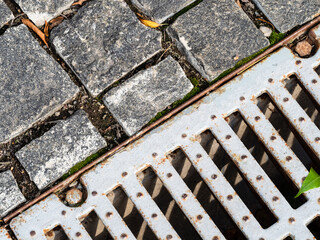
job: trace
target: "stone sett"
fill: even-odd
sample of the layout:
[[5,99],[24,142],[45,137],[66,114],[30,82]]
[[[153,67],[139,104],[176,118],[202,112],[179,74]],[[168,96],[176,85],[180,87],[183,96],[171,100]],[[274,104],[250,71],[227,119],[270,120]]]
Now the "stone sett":
[[71,6],[74,1],[72,0],[27,0],[29,1],[23,0],[16,0],[17,3],[21,8],[34,23],[38,26],[44,25],[46,21],[50,22],[49,21],[60,14]]
[[274,25],[278,30],[282,32],[286,32],[297,26],[302,24],[310,20],[314,17],[320,14],[320,0],[253,0],[262,11]]
[[3,1],[4,0],[0,0],[0,28],[7,22],[12,19],[13,19],[13,15],[9,8],[7,6]]
[[16,27],[12,27],[5,32],[0,38],[0,101],[1,105],[0,110],[0,143],[8,140],[15,136],[19,135],[37,121],[46,117],[62,106],[62,104],[72,97],[79,91],[67,74],[51,56],[46,53],[24,25]]
[[163,22],[170,17],[174,15],[191,4],[197,1],[195,0],[160,0],[162,1],[156,0],[133,0],[132,3],[146,14],[154,19],[156,22],[161,23]]
[[106,142],[103,138],[91,123],[87,117],[85,112],[79,109],[73,116],[66,120],[60,122],[53,127],[41,137],[32,141],[32,142],[25,146],[16,153],[18,159],[29,174],[32,181],[41,189],[45,187],[49,184],[57,180],[71,168],[76,164],[82,161],[102,148],[106,146]]
[[264,37],[261,31],[259,31],[243,11],[234,1],[226,0],[220,0],[218,1],[204,1],[199,4],[178,18],[174,24],[168,30],[169,34],[176,40],[177,45],[181,52],[185,54],[189,62],[206,78],[210,81],[217,77],[224,71],[232,67],[240,60],[251,55],[269,44],[268,40]]
[[7,171],[3,172],[0,173],[0,217],[4,217],[7,213],[17,206],[22,203],[26,200],[20,191],[16,182],[10,170]]
[[135,67],[151,57],[161,50],[161,32],[148,28],[141,23],[123,0],[98,0],[90,2],[80,9],[78,13],[70,20],[65,21],[51,32],[51,39],[58,53],[73,69],[91,94],[95,96],[127,73]]
[[185,75],[179,64],[170,57],[168,57],[157,65],[140,72],[129,79],[121,85],[109,91],[104,98],[104,102],[114,116],[120,123],[129,135],[133,135],[154,117],[159,112],[165,109],[169,105],[175,101],[183,98],[186,94],[192,90],[193,86],[189,80]]

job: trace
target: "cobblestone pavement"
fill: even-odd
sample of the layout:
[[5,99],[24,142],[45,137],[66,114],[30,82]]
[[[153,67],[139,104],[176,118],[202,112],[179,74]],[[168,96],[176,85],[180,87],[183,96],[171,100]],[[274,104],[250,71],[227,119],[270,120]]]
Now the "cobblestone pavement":
[[[301,1],[239,0],[204,1],[188,0],[161,1],[147,0],[92,0],[82,1],[62,0],[32,0],[28,1],[16,0],[0,0],[0,204],[0,216],[3,217],[12,210],[51,186],[65,174],[69,174],[136,133],[147,124],[208,86],[226,71],[275,41],[275,37],[282,36],[310,20],[320,13],[320,0]],[[39,29],[47,34],[46,38],[48,45],[44,44],[37,34],[22,23],[22,18],[29,18]],[[153,20],[163,25],[155,29],[143,25],[138,18]],[[48,21],[48,29],[43,25]]]

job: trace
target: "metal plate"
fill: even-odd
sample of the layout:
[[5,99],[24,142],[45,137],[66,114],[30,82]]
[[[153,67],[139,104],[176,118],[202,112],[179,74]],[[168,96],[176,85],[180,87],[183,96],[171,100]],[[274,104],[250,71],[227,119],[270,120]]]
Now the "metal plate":
[[[95,167],[80,178],[87,189],[88,197],[80,207],[70,208],[66,206],[53,194],[13,219],[10,225],[18,239],[46,239],[45,233],[59,224],[70,239],[91,239],[81,223],[81,219],[94,209],[114,239],[136,239],[105,194],[120,186],[124,190],[155,234],[160,239],[181,239],[138,179],[137,174],[147,167],[151,167],[171,194],[202,239],[226,239],[220,231],[169,161],[167,155],[178,148],[182,149],[188,157],[199,174],[245,236],[249,239],[282,239],[289,236],[299,239],[315,239],[306,225],[320,214],[320,189],[315,189],[305,194],[308,201],[297,209],[292,208],[226,121],[225,118],[236,111],[240,112],[265,146],[296,186],[300,187],[303,179],[309,172],[256,105],[256,98],[266,91],[298,133],[305,141],[319,160],[320,156],[320,131],[284,86],[283,79],[294,73],[298,76],[309,93],[320,104],[320,78],[314,69],[320,65],[320,50],[311,58],[305,59],[298,58],[288,48],[283,48],[260,63],[182,112],[142,138]],[[263,201],[279,220],[270,227],[264,230],[196,139],[203,132],[209,129]],[[320,26],[313,31],[320,37]],[[291,161],[284,160],[291,155]],[[156,212],[157,218],[150,217]],[[276,196],[278,201],[271,200]],[[257,177],[264,180],[257,181]],[[271,136],[277,137],[271,140]]]
[[12,239],[9,234],[6,230],[7,229],[1,228],[0,229],[0,239],[3,240],[12,240]]

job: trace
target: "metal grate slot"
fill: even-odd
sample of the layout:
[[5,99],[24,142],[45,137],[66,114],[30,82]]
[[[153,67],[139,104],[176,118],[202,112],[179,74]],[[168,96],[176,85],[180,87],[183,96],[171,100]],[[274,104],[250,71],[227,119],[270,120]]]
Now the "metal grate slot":
[[[128,196],[125,191],[122,187],[118,187],[107,194],[108,199],[111,201],[113,205],[132,233],[137,239],[157,239],[157,238],[148,225],[132,201]],[[127,239],[127,234],[120,235],[121,239]]]
[[[267,120],[269,121],[280,136],[286,143],[288,147],[292,150],[294,155],[300,160],[307,169],[309,169],[312,167],[318,171],[320,170],[320,163],[317,157],[312,150],[305,142],[303,138],[298,134],[295,128],[291,125],[287,119],[282,113],[274,102],[269,96],[268,94],[263,94],[257,99],[259,104],[257,104],[260,109],[264,114]],[[289,162],[292,160],[293,156],[289,154],[285,159]],[[271,136],[271,141],[278,141],[277,136]]]
[[317,127],[320,129],[320,105],[315,100],[307,91],[302,84],[300,79],[294,74],[284,80],[285,86],[285,87],[293,97],[299,104],[304,110]]
[[314,236],[317,240],[320,240],[320,216],[318,216],[312,220],[307,226],[310,231]]
[[69,239],[63,229],[60,225],[59,225],[55,227],[46,233],[45,236],[47,239],[48,240],[69,240]]
[[[259,164],[282,194],[290,205],[295,209],[299,207],[308,200],[302,195],[298,198],[293,198],[299,190],[296,186],[291,180],[285,171],[281,167],[279,163],[262,143],[254,131],[239,112],[235,112],[226,119],[229,123],[229,124],[244,144],[251,154]],[[274,202],[279,200],[276,196],[273,200]]]
[[[149,194],[158,206],[164,215],[181,238],[182,239],[202,239],[184,214],[167,189],[164,185],[160,178],[159,178],[151,167],[148,168],[137,174],[140,181],[146,189]],[[156,218],[159,216],[155,213],[150,217]],[[172,177],[171,174],[168,173],[167,177],[169,178]]]
[[93,240],[111,240],[113,239],[107,230],[105,226],[101,220],[98,216],[95,211],[91,211],[81,222],[81,223],[84,227],[92,239]]
[[319,76],[320,78],[320,65],[318,66],[314,69],[315,71]]
[[[266,229],[275,223],[277,219],[267,206],[262,200],[259,195],[257,195],[245,178],[231,159],[210,131],[207,131],[201,135],[203,140],[204,135],[206,136],[207,140],[211,144],[206,144],[205,148],[207,152],[221,172],[225,177],[247,207],[260,224],[262,228]],[[202,144],[205,141],[201,140]]]
[[[246,239],[240,230],[236,226],[225,210],[213,195],[212,193],[195,168],[188,157],[182,149],[179,148],[169,154],[168,158],[173,166],[179,174],[193,194],[210,217],[225,237],[227,239]],[[198,158],[201,156],[197,156]]]
[[282,240],[294,240],[291,236],[287,236],[287,237]]

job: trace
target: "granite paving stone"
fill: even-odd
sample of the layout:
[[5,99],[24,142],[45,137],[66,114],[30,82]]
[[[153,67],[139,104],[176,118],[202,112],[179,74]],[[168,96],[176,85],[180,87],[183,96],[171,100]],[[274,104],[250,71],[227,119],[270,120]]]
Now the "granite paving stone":
[[45,22],[46,21],[50,22],[49,21],[60,14],[71,6],[74,1],[72,0],[27,0],[29,1],[23,0],[18,0],[17,3],[27,15],[37,26],[42,26]]
[[98,0],[90,2],[80,9],[78,13],[70,20],[65,21],[51,32],[51,39],[58,53],[73,69],[92,95],[96,96],[107,87],[123,76],[135,67],[160,51],[161,47],[161,32],[148,28],[141,23],[123,0]]
[[159,112],[165,109],[169,105],[175,101],[183,98],[186,94],[192,90],[193,86],[181,68],[179,64],[170,57],[169,57],[158,64],[152,67],[138,73],[119,86],[109,91],[104,98],[105,103],[111,112],[124,128],[129,135],[133,135],[154,117]]
[[60,122],[53,127],[41,137],[32,141],[16,153],[18,159],[29,174],[32,181],[41,189],[60,178],[64,174],[72,167],[76,164],[84,160],[89,156],[106,146],[106,142],[89,120],[86,114],[83,110],[79,110],[71,117],[66,120]]
[[20,191],[16,182],[10,170],[7,171],[3,172],[0,173],[0,217],[4,216],[10,211],[26,200]]
[[206,78],[210,81],[217,77],[224,71],[234,66],[237,61],[249,56],[268,45],[268,41],[264,36],[262,32],[257,29],[247,16],[234,1],[226,0],[221,0],[217,1],[204,1],[184,14],[177,19],[173,26],[168,29],[169,34],[176,40],[179,49],[186,55],[189,62]]
[[7,22],[11,19],[13,19],[13,15],[9,8],[7,6],[3,1],[4,0],[0,0],[0,28]]
[[161,23],[165,21],[167,19],[180,11],[196,1],[197,0],[164,0],[160,1],[158,0],[133,0],[132,3],[146,14],[154,19],[156,22]]
[[6,141],[28,129],[35,122],[49,115],[62,106],[62,104],[72,97],[79,91],[75,84],[72,82],[67,74],[53,58],[45,52],[45,51],[33,37],[25,25],[19,25],[21,26],[9,28],[0,38],[0,101],[1,105],[0,110],[0,143]]
[[320,0],[253,0],[262,11],[274,25],[278,30],[282,32],[286,32],[297,26],[302,24],[310,20],[316,16],[320,14]]

